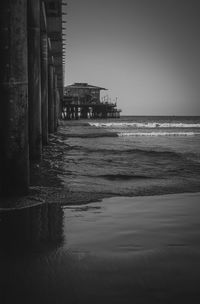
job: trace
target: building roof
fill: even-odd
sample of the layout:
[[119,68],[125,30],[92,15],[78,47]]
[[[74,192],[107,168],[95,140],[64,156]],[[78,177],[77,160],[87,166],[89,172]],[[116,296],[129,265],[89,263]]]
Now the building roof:
[[72,88],[85,89],[85,88],[90,89],[106,90],[108,89],[105,88],[96,86],[90,85],[87,83],[74,83],[74,84],[66,86],[65,88],[70,88],[68,89]]

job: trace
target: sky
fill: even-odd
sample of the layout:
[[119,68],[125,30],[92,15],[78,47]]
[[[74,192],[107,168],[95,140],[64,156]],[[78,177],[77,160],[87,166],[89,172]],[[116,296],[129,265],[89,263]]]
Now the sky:
[[108,94],[112,101],[117,97],[118,108],[122,108],[122,115],[200,115],[200,20],[199,16],[200,10],[200,0],[100,0],[68,0],[67,13],[67,24],[66,37],[67,41],[66,50],[65,86],[76,82],[86,82],[92,85],[100,86],[108,89],[108,91],[102,92],[102,96]]

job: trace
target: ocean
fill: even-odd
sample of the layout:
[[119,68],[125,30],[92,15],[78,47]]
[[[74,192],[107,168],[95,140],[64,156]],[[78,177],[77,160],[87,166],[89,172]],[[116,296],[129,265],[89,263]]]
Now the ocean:
[[124,116],[119,119],[105,120],[85,120],[64,122],[60,128],[60,133],[61,139],[66,149],[64,156],[64,167],[65,175],[60,174],[63,184],[68,186],[70,190],[75,193],[81,192],[88,193],[92,195],[96,194],[100,197],[117,196],[138,196],[190,192],[196,192],[200,191],[200,117],[162,116]]
[[58,304],[72,303],[81,304],[117,304],[155,304],[200,303],[199,283],[200,279],[200,178],[200,160],[199,156],[200,146],[200,117],[137,117],[131,116],[113,120],[96,120],[62,121],[57,134],[51,136],[49,145],[45,148],[42,162],[36,166],[38,173],[35,183],[40,191],[48,194],[45,202],[28,208],[0,210],[0,295],[1,303]]

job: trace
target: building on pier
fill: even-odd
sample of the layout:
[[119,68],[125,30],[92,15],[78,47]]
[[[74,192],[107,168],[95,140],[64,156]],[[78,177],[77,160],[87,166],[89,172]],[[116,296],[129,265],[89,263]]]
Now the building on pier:
[[75,83],[65,87],[64,93],[63,104],[63,112],[62,114],[64,119],[77,119],[82,118],[80,119],[95,118],[93,119],[100,118],[120,118],[120,110],[116,108],[116,103],[108,102],[108,100],[103,102],[100,99],[100,92],[103,90],[107,90],[106,88],[90,85],[87,83]]

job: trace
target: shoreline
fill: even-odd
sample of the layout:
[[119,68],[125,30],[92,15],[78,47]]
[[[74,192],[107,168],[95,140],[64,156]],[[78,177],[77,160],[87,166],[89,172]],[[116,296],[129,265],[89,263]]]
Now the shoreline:
[[[75,126],[86,125],[89,129],[93,130],[88,121],[84,120],[80,121],[62,121],[57,133],[50,136],[49,144],[43,148],[43,157],[40,162],[32,164],[30,169],[31,173],[30,189],[27,195],[19,196],[4,197],[0,198],[0,211],[19,210],[25,208],[47,203],[58,203],[63,206],[76,205],[85,205],[109,198],[118,197],[144,197],[172,195],[196,194],[200,193],[200,185],[197,179],[193,179],[193,183],[188,184],[188,180],[183,175],[180,185],[176,183],[176,179],[164,179],[157,177],[149,178],[148,186],[146,182],[148,177],[144,174],[138,175],[130,172],[127,176],[123,171],[122,173],[105,171],[93,172],[91,175],[82,173],[81,167],[88,166],[87,170],[91,170],[91,164],[87,160],[90,154],[91,149],[91,157],[97,153],[96,159],[98,164],[98,150],[84,144],[84,138],[80,139],[80,148],[79,143],[73,136],[81,131],[86,136],[90,135],[87,130],[82,129]],[[108,160],[112,162],[111,151]],[[109,140],[110,139],[105,139],[108,146]],[[106,130],[98,130],[101,133]],[[95,170],[99,170],[98,165]],[[94,139],[88,139],[89,142]],[[103,154],[99,156],[104,158]],[[91,158],[93,162],[96,160]]]
[[[125,195],[118,196],[120,195],[105,196],[101,198],[97,199],[92,199],[91,201],[79,202],[69,202],[66,204],[64,204],[60,202],[60,204],[63,208],[72,206],[76,207],[77,206],[84,206],[97,203],[100,202],[104,202],[105,200],[124,199],[138,199],[142,200],[142,198],[146,199],[155,197],[156,198],[167,198],[172,199],[176,198],[180,199],[184,199],[188,196],[189,197],[196,197],[200,196],[200,191],[196,192],[182,192],[162,194],[144,195],[137,195],[133,196]],[[11,200],[9,198],[1,199],[0,204],[0,212],[18,211],[28,208],[32,208],[45,204],[59,204],[59,202],[58,201],[54,201],[48,202],[49,197],[42,201],[38,202],[32,202],[38,200],[33,198],[27,197],[21,197],[23,198],[18,198],[18,201],[15,206],[9,207],[1,207],[1,205],[2,201],[7,202],[5,201]],[[29,204],[25,205],[24,201],[29,199]]]

